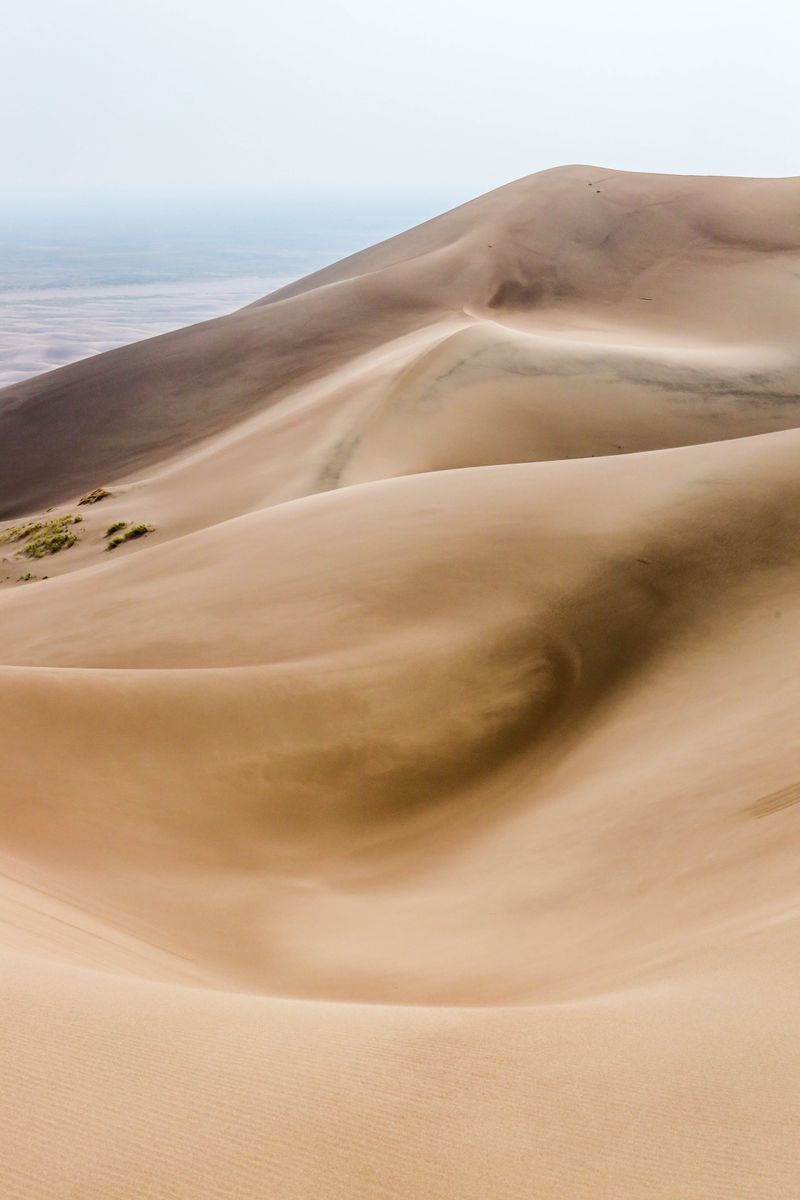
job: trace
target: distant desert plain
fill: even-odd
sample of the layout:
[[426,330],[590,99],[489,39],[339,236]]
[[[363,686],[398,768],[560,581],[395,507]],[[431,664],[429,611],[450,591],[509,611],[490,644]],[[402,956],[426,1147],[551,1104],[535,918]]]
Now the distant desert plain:
[[800,179],[671,177],[572,165],[526,177],[223,317],[82,360],[0,392],[0,1056],[0,1195],[3,1200],[795,1200],[800,1180]]

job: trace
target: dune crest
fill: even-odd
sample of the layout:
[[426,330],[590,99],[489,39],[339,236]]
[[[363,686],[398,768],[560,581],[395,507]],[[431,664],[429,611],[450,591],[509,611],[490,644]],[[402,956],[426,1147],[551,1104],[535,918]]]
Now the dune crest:
[[[793,1013],[800,961],[795,833],[800,815],[796,638],[800,630],[800,181],[643,176],[576,165],[527,177],[224,317],[66,367],[0,393],[0,798],[0,951],[4,963],[2,1195],[15,1198],[411,1200],[789,1197],[796,1189],[799,1060]],[[42,559],[25,557],[26,529],[69,514],[76,543]]]

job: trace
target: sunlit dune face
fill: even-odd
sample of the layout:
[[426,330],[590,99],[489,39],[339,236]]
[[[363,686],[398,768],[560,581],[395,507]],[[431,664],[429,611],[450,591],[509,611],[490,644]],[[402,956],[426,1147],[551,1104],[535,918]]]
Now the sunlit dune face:
[[[0,925],[6,1117],[0,1172],[11,1197],[342,1200],[627,1200],[749,1196],[782,1200],[796,1193],[798,909],[800,541],[800,182],[651,176],[574,166],[530,177],[282,288],[246,308],[23,381],[0,396]],[[95,349],[139,331],[128,295],[84,295],[53,338],[52,355],[72,356],[77,317],[102,321]],[[152,320],[198,319],[233,294],[150,293]],[[15,309],[18,331],[46,318],[25,303]]]

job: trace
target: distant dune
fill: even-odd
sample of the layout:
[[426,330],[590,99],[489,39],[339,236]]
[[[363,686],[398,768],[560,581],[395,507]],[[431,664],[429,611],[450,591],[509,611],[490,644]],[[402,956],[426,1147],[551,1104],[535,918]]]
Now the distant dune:
[[[93,357],[0,392],[0,855],[0,947],[3,957],[0,1195],[11,1200],[679,1200],[791,1200],[800,1180],[800,1043],[795,1032],[800,963],[800,754],[797,731],[800,708],[800,181],[654,176],[571,166],[530,176],[313,275],[231,315]],[[34,542],[64,538],[65,548],[36,558]]]

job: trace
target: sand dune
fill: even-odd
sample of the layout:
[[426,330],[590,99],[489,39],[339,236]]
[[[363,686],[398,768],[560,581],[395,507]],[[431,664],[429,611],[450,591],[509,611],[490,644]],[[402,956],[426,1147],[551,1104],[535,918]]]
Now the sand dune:
[[[800,1050],[794,1033],[800,906],[794,845],[800,802],[797,744],[800,504],[800,180],[675,179],[572,166],[523,179],[224,318],[68,366],[0,394],[0,506],[10,528],[45,511],[83,513],[75,546],[31,563],[11,540],[0,547],[0,946],[4,967],[1,1192],[12,1198],[287,1198],[424,1200],[789,1197],[797,1193]],[[147,536],[107,552],[106,528],[120,520],[153,525]],[[112,495],[78,508],[78,495],[102,483]]]

